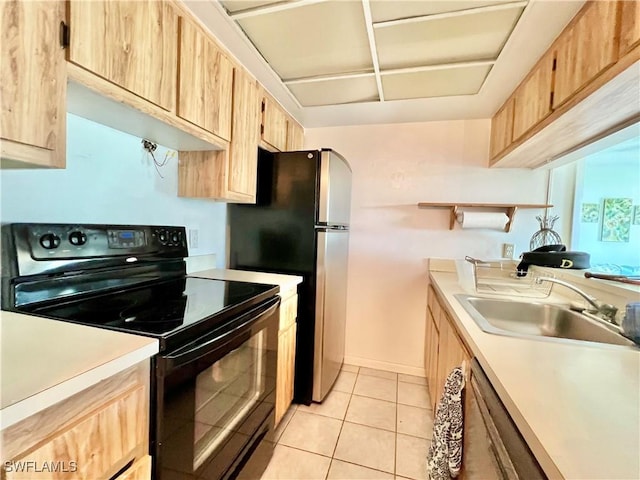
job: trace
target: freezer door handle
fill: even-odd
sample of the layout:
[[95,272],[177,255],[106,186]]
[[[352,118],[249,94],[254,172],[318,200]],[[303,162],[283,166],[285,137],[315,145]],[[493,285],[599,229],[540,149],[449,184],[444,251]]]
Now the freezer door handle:
[[350,216],[351,192],[351,179],[352,175],[351,170],[346,160],[332,151],[322,151],[319,160],[319,185],[317,211],[317,224],[322,225],[339,224],[343,225],[348,224]]
[[315,226],[316,231],[319,232],[344,231],[349,231],[349,226],[347,225],[324,225],[320,224]]

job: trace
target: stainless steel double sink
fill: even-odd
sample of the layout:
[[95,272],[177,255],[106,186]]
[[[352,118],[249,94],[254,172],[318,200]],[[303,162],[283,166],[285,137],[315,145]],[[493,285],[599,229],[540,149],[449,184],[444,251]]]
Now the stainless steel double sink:
[[537,339],[594,342],[631,347],[638,347],[634,342],[621,335],[618,328],[605,322],[571,310],[566,306],[488,298],[469,295],[457,294],[455,296],[464,308],[483,331],[494,334]]

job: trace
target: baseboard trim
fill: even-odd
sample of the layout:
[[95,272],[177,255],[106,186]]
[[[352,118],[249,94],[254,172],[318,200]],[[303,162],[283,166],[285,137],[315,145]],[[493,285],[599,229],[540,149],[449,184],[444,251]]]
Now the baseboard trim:
[[417,376],[422,377],[426,377],[426,370],[423,368],[416,367],[393,363],[353,356],[345,356],[344,363],[356,366],[376,369]]

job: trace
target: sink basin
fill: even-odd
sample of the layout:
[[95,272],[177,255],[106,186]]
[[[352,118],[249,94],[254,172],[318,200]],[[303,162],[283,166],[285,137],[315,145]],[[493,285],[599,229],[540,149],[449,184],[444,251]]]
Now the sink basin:
[[593,342],[636,347],[635,343],[620,334],[615,327],[606,324],[563,306],[478,297],[459,294],[455,295],[465,309],[482,330],[488,333],[510,336],[551,339],[560,339],[571,341]]

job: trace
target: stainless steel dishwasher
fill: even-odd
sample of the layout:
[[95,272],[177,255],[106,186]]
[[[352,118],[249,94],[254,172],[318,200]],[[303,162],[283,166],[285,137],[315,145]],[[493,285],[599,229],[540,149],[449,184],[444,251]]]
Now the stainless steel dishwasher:
[[534,480],[547,478],[492,386],[478,362],[474,358],[471,368],[471,377],[465,392],[464,408],[466,421],[463,451],[464,457],[464,478],[482,480],[491,479],[518,480]]

